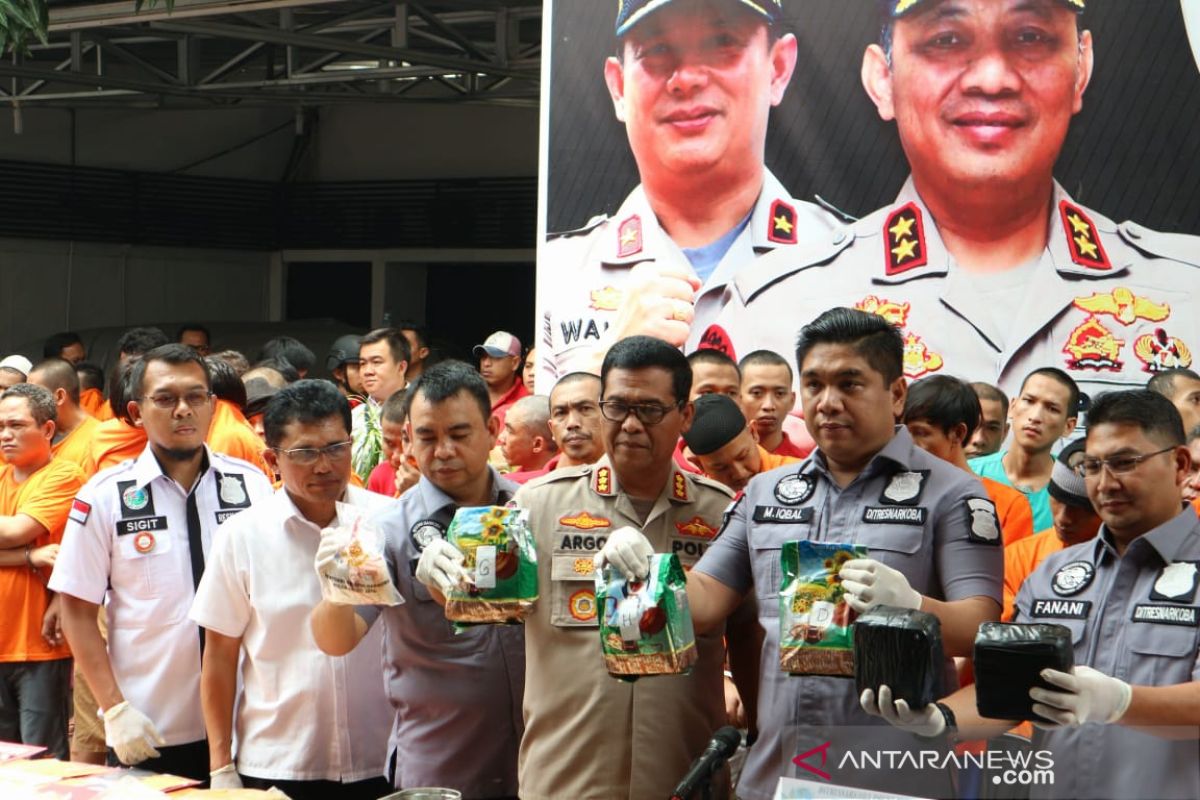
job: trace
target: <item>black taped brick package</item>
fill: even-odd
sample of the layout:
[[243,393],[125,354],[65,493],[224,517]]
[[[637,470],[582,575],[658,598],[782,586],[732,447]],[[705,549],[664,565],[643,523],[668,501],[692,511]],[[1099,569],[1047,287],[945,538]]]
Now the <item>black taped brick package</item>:
[[885,606],[878,606],[859,616],[854,625],[854,666],[858,695],[867,687],[877,692],[881,685],[889,685],[895,699],[904,699],[911,708],[919,708],[942,698],[945,662],[939,621],[936,616],[922,611]]
[[1060,690],[1044,681],[1039,674],[1044,669],[1049,668],[1070,673],[1073,667],[1073,648],[1070,630],[1065,626],[1053,624],[1029,624],[988,622],[981,625],[974,642],[974,666],[978,712],[984,717],[1011,720],[1042,720],[1033,713],[1029,689],[1036,686],[1056,691]]

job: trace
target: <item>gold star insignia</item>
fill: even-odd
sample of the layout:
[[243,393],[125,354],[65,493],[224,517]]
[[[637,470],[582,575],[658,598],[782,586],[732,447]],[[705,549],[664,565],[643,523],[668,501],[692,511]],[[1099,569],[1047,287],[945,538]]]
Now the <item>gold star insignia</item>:
[[898,242],[910,234],[916,221],[914,217],[900,217],[894,226],[889,228],[889,232],[893,234]]
[[785,216],[781,215],[773,217],[774,225],[776,229],[790,235],[794,226]]
[[1079,249],[1080,253],[1094,259],[1098,258],[1099,253],[1095,244],[1088,239],[1085,235],[1081,234],[1074,239]]
[[620,240],[622,245],[632,245],[637,242],[638,232],[635,228],[630,228],[621,234]]
[[1090,226],[1076,214],[1072,213],[1068,215],[1068,220],[1076,232],[1085,234],[1090,232]]
[[915,249],[917,242],[913,239],[907,239],[898,242],[898,246],[891,249],[898,263],[904,260],[915,256]]

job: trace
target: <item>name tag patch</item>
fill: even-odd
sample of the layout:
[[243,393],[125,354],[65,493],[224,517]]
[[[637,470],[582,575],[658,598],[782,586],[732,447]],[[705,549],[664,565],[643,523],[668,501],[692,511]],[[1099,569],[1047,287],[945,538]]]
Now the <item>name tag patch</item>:
[[753,518],[755,522],[768,523],[802,524],[811,522],[813,517],[813,511],[811,507],[798,508],[779,506],[760,506],[755,507]]
[[162,531],[167,529],[167,521],[165,516],[157,516],[118,520],[116,524],[116,532],[118,536],[124,536],[146,531]]
[[561,539],[560,545],[560,549],[565,550],[576,550],[593,552],[602,549],[607,541],[607,536],[568,534],[564,534]]
[[885,506],[881,507],[865,507],[862,520],[864,523],[879,524],[898,524],[920,526],[924,526],[927,516],[927,509],[923,507],[897,506]]
[[1034,599],[1030,615],[1035,618],[1052,618],[1087,619],[1090,613],[1092,602],[1079,600],[1041,599]]
[[215,518],[218,525],[222,524],[225,521],[236,514],[241,513],[239,509],[220,511],[215,512]]
[[1139,604],[1134,608],[1132,620],[1136,622],[1146,622],[1194,627],[1200,626],[1199,608],[1192,606],[1151,604]]

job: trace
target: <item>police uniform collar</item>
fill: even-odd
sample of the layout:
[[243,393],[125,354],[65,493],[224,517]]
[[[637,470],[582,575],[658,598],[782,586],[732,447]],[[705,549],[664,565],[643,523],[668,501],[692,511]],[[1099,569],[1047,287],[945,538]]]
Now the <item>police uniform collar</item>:
[[[171,480],[164,471],[160,462],[153,452],[151,444],[147,443],[141,454],[134,461],[131,473],[139,489],[159,478]],[[202,480],[208,471],[213,459],[211,450],[207,444],[202,444],[203,456],[200,470],[197,475],[196,485]]]
[[[459,506],[456,501],[422,475],[419,479],[417,485],[417,490],[424,508],[431,511],[439,510],[448,506]],[[505,492],[511,497],[517,487],[511,482],[503,478],[490,464],[488,468],[490,478],[489,503],[497,506],[501,491]]]
[[[618,497],[621,492],[615,469],[611,464],[609,458],[606,454],[592,466],[589,485],[594,493],[607,497]],[[693,503],[694,490],[685,471],[680,468],[672,458],[671,469],[665,488],[659,497],[666,496],[671,502],[684,503]]]
[[890,285],[906,283],[912,280],[932,276],[945,276],[949,270],[949,257],[932,216],[917,192],[913,179],[910,174],[893,203],[865,217],[854,225],[855,237],[863,240],[858,246],[878,248],[879,266],[872,278],[873,283]]
[[645,194],[644,187],[640,183],[625,200],[611,220],[611,224],[604,234],[605,238],[599,251],[602,263],[609,266],[631,266],[654,258],[653,253],[662,252],[663,248],[677,247],[662,230]]
[[[869,476],[877,472],[885,472],[889,475],[896,470],[910,470],[910,460],[916,446],[904,425],[895,425],[893,436],[871,459],[859,474]],[[809,472],[810,468],[820,472],[832,481],[825,455],[818,446],[807,459],[798,466],[797,475]]]
[[1192,543],[1200,532],[1200,522],[1193,507],[1188,503],[1175,517],[1147,532],[1133,541],[1126,550],[1127,555],[1135,547],[1142,549],[1148,547],[1154,550],[1164,563],[1170,563],[1183,557],[1185,545]]
[[1123,273],[1134,260],[1134,253],[1117,234],[1118,225],[1110,219],[1075,202],[1056,180],[1053,195],[1047,247],[1050,252],[1056,271],[1061,275],[1085,279],[1108,278]]
[[800,218],[801,210],[779,180],[768,169],[763,169],[763,185],[752,212],[750,227],[753,247],[758,252],[768,251],[780,246],[796,244],[799,240]]
[[[335,505],[337,518],[334,524],[343,524],[359,516],[366,504],[361,504],[360,495],[367,491],[348,484],[342,497]],[[276,503],[283,522],[294,520],[310,525],[315,525],[298,508],[284,485],[275,491],[273,498]]]

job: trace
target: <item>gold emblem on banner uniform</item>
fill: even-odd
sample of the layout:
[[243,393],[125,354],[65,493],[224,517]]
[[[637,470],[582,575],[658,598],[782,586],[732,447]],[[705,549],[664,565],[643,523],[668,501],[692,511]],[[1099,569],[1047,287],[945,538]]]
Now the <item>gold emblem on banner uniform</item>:
[[1090,315],[1071,332],[1062,351],[1070,357],[1067,361],[1068,367],[1075,370],[1118,371],[1124,366],[1118,358],[1125,342],[1119,339],[1094,316]]
[[1096,270],[1110,270],[1112,266],[1100,240],[1098,229],[1087,214],[1081,209],[1063,199],[1058,206],[1072,261],[1078,265]]
[[920,336],[910,332],[905,336],[903,363],[905,376],[914,379],[943,368],[944,361],[940,355],[929,350],[922,340]]
[[1154,333],[1141,336],[1134,343],[1134,353],[1143,363],[1143,371],[1155,373],[1171,369],[1190,367],[1192,361],[1190,350],[1182,340],[1171,336],[1162,328],[1157,328]]
[[884,224],[883,237],[885,248],[886,275],[892,276],[927,264],[922,212],[915,203],[911,202],[890,213]]
[[618,228],[618,258],[624,258],[629,257],[641,252],[643,248],[642,225],[639,215],[634,215],[621,222]]
[[785,244],[796,244],[798,235],[796,229],[797,216],[794,207],[783,201],[777,199],[771,205],[769,222],[768,239],[773,242]]
[[898,303],[873,295],[868,295],[855,305],[855,309],[880,316],[893,325],[900,327],[906,326],[910,307],[910,303]]
[[1109,315],[1124,325],[1130,325],[1139,320],[1158,322],[1164,321],[1170,316],[1171,310],[1168,304],[1158,304],[1148,299],[1136,296],[1132,291],[1124,287],[1117,287],[1107,294],[1095,293],[1088,297],[1075,298],[1073,306],[1096,315]]
[[589,294],[590,302],[590,308],[603,311],[613,311],[617,310],[623,296],[621,291],[611,286],[591,290]]

